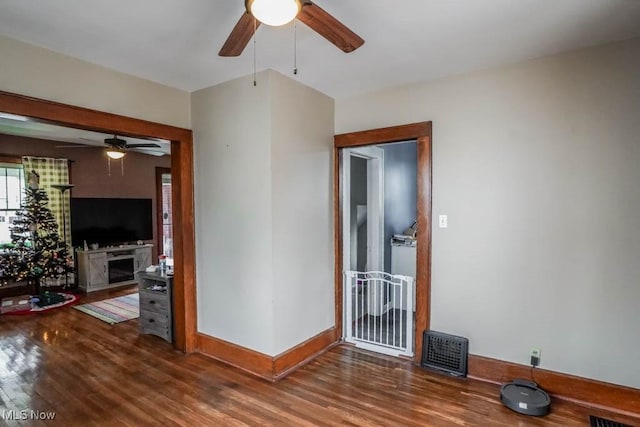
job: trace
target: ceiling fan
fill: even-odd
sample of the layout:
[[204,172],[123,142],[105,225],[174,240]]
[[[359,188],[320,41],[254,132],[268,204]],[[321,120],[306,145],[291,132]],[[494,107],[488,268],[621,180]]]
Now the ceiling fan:
[[[125,151],[131,148],[161,148],[159,144],[153,143],[142,143],[128,144],[125,140],[117,138],[115,134],[112,138],[108,138],[104,139],[104,143],[110,147],[106,152],[107,156],[116,159],[123,157],[125,153]],[[162,153],[158,154],[162,156]]]
[[[128,144],[125,140],[121,139],[115,135],[111,138],[105,138],[103,141],[107,148],[106,152],[107,156],[113,159],[119,159],[124,157],[126,151],[130,149],[146,149],[161,148],[161,146],[155,143],[140,143]],[[92,147],[87,145],[68,145],[64,146],[59,146],[56,148],[87,148]],[[162,151],[150,151],[144,150],[144,153],[159,156],[165,155]],[[85,138],[79,138],[92,142],[97,142],[97,141]]]
[[344,52],[348,53],[355,50],[364,44],[364,40],[327,12],[309,0],[245,0],[245,10],[219,52],[219,56],[228,57],[239,56],[242,52],[261,23],[273,26],[283,25],[297,19],[315,31]]

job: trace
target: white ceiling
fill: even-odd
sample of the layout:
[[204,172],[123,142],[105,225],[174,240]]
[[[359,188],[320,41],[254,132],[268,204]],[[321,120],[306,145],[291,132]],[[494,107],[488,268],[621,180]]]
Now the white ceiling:
[[[317,0],[317,4],[340,20],[366,40],[365,45],[353,53],[345,54],[302,24],[298,24],[298,80],[335,98],[339,98],[407,83],[426,80],[597,44],[640,36],[640,0]],[[252,49],[250,45],[239,58],[220,58],[216,54],[243,11],[244,0],[1,0],[0,5],[0,34],[40,46],[110,68],[188,91],[196,90],[251,73],[253,69]],[[258,71],[269,68],[291,75],[293,66],[293,39],[291,26],[276,28],[262,26],[257,33],[257,57]]]

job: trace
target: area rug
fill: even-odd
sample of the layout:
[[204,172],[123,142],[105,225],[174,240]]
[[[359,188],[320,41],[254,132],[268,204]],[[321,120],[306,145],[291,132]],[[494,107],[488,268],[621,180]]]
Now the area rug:
[[[4,298],[1,303],[2,309],[0,309],[2,315],[25,315],[45,312],[62,307],[76,303],[79,299],[79,296],[68,293],[58,292],[58,294],[64,297],[64,301],[54,304],[42,307],[40,307],[33,303],[30,303],[32,297],[28,295]],[[16,307],[16,302],[21,303]],[[12,305],[16,308],[11,308]]]
[[95,302],[73,306],[73,308],[96,318],[110,324],[114,324],[138,318],[139,316],[139,294],[136,293],[127,295]]

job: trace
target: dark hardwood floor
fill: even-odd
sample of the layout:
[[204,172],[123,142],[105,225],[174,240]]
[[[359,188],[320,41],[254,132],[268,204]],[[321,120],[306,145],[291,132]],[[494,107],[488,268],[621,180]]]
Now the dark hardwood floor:
[[[458,379],[428,372],[403,360],[381,356],[348,346],[339,346],[277,383],[272,384],[200,355],[185,356],[157,337],[138,335],[137,320],[111,326],[69,307],[43,314],[27,316],[0,316],[0,425],[111,426],[149,426],[285,425],[289,426],[344,425],[485,426],[489,425],[510,426],[588,425],[588,414],[610,417],[613,415],[564,402],[554,402],[551,415],[541,418],[526,417],[506,409],[498,401],[498,386],[467,379]],[[54,421],[2,420],[3,411],[25,410],[56,412]],[[83,297],[84,301],[102,299],[133,291],[131,289]],[[617,416],[618,421],[639,425],[639,420]]]

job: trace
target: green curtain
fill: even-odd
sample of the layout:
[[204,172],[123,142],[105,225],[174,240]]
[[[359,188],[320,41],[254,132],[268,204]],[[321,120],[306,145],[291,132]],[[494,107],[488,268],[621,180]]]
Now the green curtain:
[[69,163],[68,159],[53,158],[33,157],[26,156],[22,158],[25,178],[25,183],[29,185],[26,178],[33,169],[39,174],[39,188],[45,190],[49,199],[48,207],[52,212],[58,224],[59,230],[59,234],[62,240],[64,235],[63,230],[66,225],[66,240],[70,253],[73,253],[71,245],[70,212],[70,189],[63,193],[58,189],[52,187],[52,185],[69,184]]

